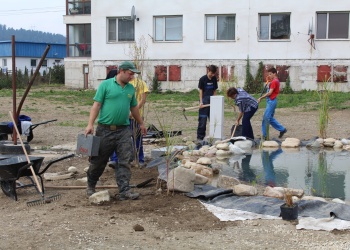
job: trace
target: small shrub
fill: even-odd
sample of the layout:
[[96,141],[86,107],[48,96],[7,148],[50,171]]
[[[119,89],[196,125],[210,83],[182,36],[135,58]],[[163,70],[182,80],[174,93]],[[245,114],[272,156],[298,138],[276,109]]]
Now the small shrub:
[[286,84],[284,89],[283,90],[283,94],[293,94],[294,92],[290,85],[290,77],[289,74],[286,80]]
[[65,84],[64,73],[65,75],[64,66],[65,65],[54,65],[51,69],[50,67],[51,78],[51,82],[59,84]]
[[161,82],[158,81],[158,79],[157,75],[154,75],[153,80],[152,78],[152,82],[151,91],[155,93],[160,93],[161,91]]

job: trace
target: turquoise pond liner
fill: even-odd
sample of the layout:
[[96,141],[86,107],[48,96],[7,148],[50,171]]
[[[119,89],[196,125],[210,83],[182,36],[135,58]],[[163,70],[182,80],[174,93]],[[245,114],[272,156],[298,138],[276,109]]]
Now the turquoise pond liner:
[[317,196],[327,198],[338,198],[344,200],[350,201],[350,151],[337,151],[330,149],[311,150],[304,147],[294,149],[284,148],[265,150],[254,149],[252,155],[245,155],[245,158],[234,156],[226,160],[230,163],[222,168],[222,174],[235,177],[239,179],[250,183],[255,184],[303,189],[306,195]]

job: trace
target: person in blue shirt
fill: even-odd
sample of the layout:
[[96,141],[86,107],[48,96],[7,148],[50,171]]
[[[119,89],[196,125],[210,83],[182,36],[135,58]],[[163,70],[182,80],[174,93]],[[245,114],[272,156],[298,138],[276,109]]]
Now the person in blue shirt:
[[234,99],[235,103],[239,108],[240,113],[239,114],[235,123],[236,126],[238,126],[241,119],[242,119],[242,136],[254,140],[254,135],[250,119],[254,116],[258,108],[258,103],[256,99],[247,93],[247,92],[240,88],[236,88],[232,87],[227,90],[227,97]]

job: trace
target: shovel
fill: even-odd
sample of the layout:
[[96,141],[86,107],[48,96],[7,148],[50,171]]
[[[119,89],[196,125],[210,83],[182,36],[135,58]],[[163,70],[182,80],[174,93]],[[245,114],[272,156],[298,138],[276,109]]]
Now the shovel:
[[[86,189],[86,186],[46,186],[46,188],[59,189]],[[132,188],[142,188],[146,186],[148,184],[154,180],[154,178],[149,178],[151,179],[147,179],[147,180],[135,185],[135,184],[128,185]],[[111,189],[119,187],[116,185],[107,185],[105,186],[97,186],[94,188],[99,189]]]

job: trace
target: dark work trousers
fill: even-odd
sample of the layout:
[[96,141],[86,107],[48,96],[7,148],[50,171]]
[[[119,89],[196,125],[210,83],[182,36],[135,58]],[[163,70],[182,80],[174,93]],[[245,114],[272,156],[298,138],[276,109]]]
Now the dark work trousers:
[[210,120],[210,107],[207,107],[199,109],[198,125],[197,132],[197,139],[199,140],[203,140],[206,134],[206,126],[208,117]]
[[257,108],[253,108],[253,106],[250,111],[246,112],[244,112],[242,120],[242,136],[252,139],[254,139],[254,135],[251,123],[251,119],[257,110]]
[[131,177],[131,167],[129,161],[132,156],[133,151],[132,146],[131,136],[132,136],[129,126],[122,127],[116,130],[110,130],[110,128],[98,125],[96,131],[96,136],[100,136],[100,142],[99,155],[90,158],[90,165],[87,174],[88,182],[88,186],[95,187],[97,182],[104,171],[109,158],[114,151],[118,154],[118,161],[117,166],[115,169],[115,175],[120,194],[127,192],[130,188],[129,184]]
[[[136,147],[133,146],[133,150],[134,149],[136,148],[139,161],[139,163],[144,163],[144,158],[143,143],[142,136],[139,124],[134,120],[136,119],[129,119],[130,123],[130,128],[132,132],[132,143],[135,143],[136,141]],[[116,162],[118,161],[118,157],[116,153],[114,152],[112,156],[111,155],[110,160]],[[133,161],[134,159],[134,153],[133,151],[133,155],[130,161]],[[135,137],[136,135],[136,139]]]

